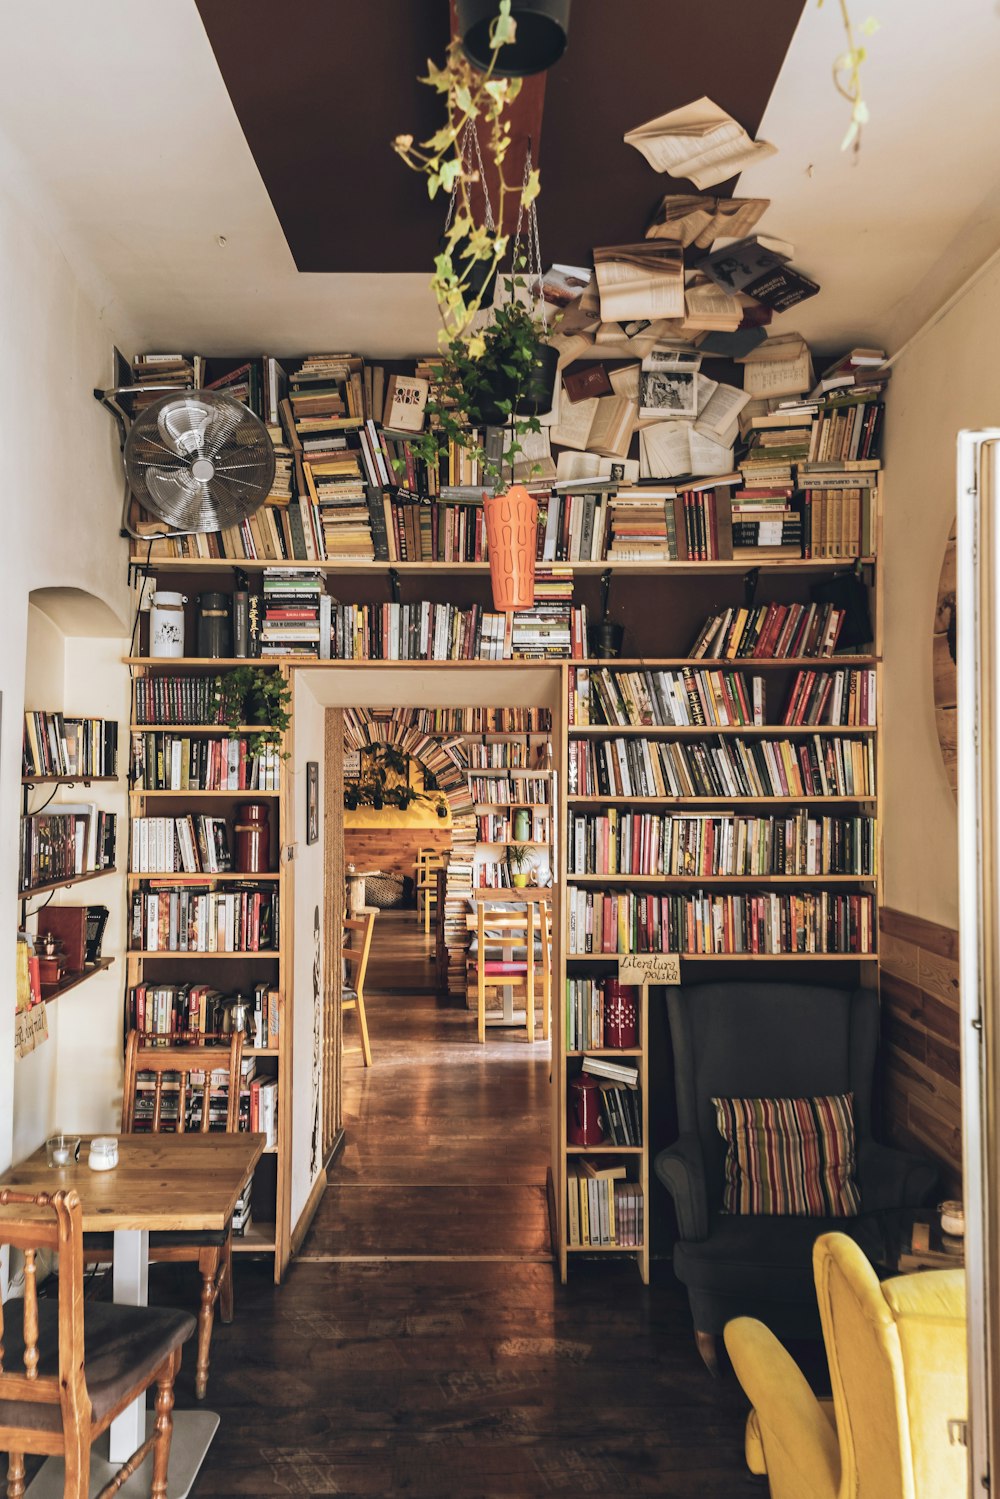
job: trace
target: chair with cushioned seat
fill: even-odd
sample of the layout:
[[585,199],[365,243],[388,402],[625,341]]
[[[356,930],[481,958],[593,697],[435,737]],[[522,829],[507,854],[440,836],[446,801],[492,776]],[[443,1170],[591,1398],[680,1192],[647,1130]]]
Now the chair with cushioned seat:
[[[149,1038],[131,1030],[127,1040],[122,1110],[122,1133],[137,1132],[186,1131],[189,1100],[200,1112],[199,1133],[210,1131],[210,1098],[226,1090],[225,1132],[238,1131],[243,1038],[241,1033],[224,1038],[227,1045],[142,1045]],[[223,1231],[195,1233],[150,1232],[149,1262],[197,1263],[202,1283],[198,1323],[198,1339],[195,1388],[198,1399],[204,1398],[207,1387],[210,1347],[217,1301],[223,1323],[232,1323],[234,1313],[232,1262],[232,1231],[230,1223]],[[88,1259],[106,1259],[112,1250],[112,1235],[86,1234],[84,1252]],[[153,1089],[140,1085],[143,1075],[153,1077]],[[211,1082],[212,1074],[225,1073],[225,1082]],[[144,1107],[152,1091],[152,1112]],[[201,1081],[192,1082],[192,1074],[198,1075]]]
[[965,1277],[962,1270],[926,1271],[881,1282],[855,1242],[840,1232],[819,1237],[812,1252],[815,1283],[832,1386],[832,1401],[817,1401],[795,1362],[768,1329],[752,1318],[735,1318],[725,1329],[725,1342],[739,1381],[753,1405],[747,1428],[747,1457],[752,1472],[767,1474],[772,1499],[845,1499],[849,1496],[877,1499],[966,1499],[968,1488],[967,1448],[953,1440],[953,1424],[966,1421],[968,1410]]
[[[156,1383],[156,1421],[150,1434],[101,1494],[110,1495],[152,1453],[151,1499],[166,1499],[168,1465],[172,1431],[173,1388],[183,1346],[195,1329],[195,1318],[186,1312],[83,1301],[82,1207],[76,1191],[34,1194],[0,1190],[0,1241],[24,1254],[24,1293],[21,1318],[13,1316],[19,1302],[10,1299],[0,1310],[0,1449],[8,1453],[7,1499],[23,1499],[26,1454],[51,1455],[64,1459],[64,1499],[88,1499],[92,1443],[128,1405]],[[36,1284],[38,1251],[59,1255],[58,1296],[39,1299]]]
[[551,970],[548,904],[543,900],[529,900],[515,910],[488,907],[486,900],[476,900],[475,968],[476,972],[478,1035],[479,1044],[485,1044],[487,991],[512,987],[523,994],[528,1040],[534,1042],[536,993],[540,990],[542,1002],[542,1038],[548,1038],[551,1001]]
[[[679,1132],[678,1141],[655,1157],[655,1173],[674,1198],[678,1227],[673,1259],[676,1274],[688,1289],[699,1352],[714,1372],[717,1338],[731,1317],[754,1316],[785,1337],[819,1337],[820,1329],[811,1263],[812,1245],[820,1234],[838,1228],[849,1234],[874,1256],[881,1246],[883,1211],[922,1205],[937,1184],[938,1171],[932,1163],[876,1143],[871,1134],[871,1103],[878,1034],[878,996],[871,990],[843,990],[812,985],[751,982],[718,982],[667,989]],[[852,1218],[741,1216],[722,1212],[725,1146],[717,1126],[713,1097],[801,1098],[852,1093],[861,1214]]]

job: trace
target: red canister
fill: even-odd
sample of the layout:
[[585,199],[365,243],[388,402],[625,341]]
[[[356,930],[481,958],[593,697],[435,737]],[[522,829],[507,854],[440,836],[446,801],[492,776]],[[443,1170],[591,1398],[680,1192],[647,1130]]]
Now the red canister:
[[267,873],[270,869],[270,825],[267,805],[260,803],[242,804],[238,809],[235,831],[236,837],[235,866],[237,872],[251,874]]
[[567,1138],[570,1145],[593,1146],[603,1143],[604,1131],[601,1115],[601,1090],[597,1078],[588,1073],[581,1073],[569,1081],[567,1100]]
[[608,1048],[635,1048],[638,1043],[638,1010],[636,990],[634,986],[622,984],[618,980],[609,978],[605,981],[604,994],[604,1046]]

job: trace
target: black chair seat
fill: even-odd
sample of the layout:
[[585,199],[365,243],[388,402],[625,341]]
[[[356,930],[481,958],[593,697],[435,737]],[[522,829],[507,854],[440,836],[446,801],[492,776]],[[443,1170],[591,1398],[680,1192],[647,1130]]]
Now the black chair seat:
[[690,1241],[678,1240],[674,1247],[674,1270],[690,1291],[748,1298],[773,1299],[779,1285],[781,1301],[816,1304],[812,1261],[812,1246],[819,1235],[837,1231],[851,1236],[871,1260],[878,1260],[883,1240],[879,1215],[870,1214],[851,1218],[732,1215],[718,1212],[711,1215],[709,1236],[704,1240]]
[[[145,1384],[171,1352],[188,1340],[196,1329],[195,1317],[185,1312],[155,1307],[136,1307],[99,1303],[85,1304],[85,1374],[95,1424],[99,1424],[131,1390]],[[0,1399],[0,1426],[55,1432],[63,1430],[60,1405]],[[39,1377],[58,1376],[58,1301],[55,1296],[39,1301]],[[7,1303],[4,1366],[10,1373],[23,1371],[23,1318],[11,1314],[16,1303]]]
[[[154,1231],[149,1234],[149,1249],[176,1247],[180,1245],[189,1245],[193,1247],[221,1247],[225,1245],[229,1229],[214,1231]],[[84,1254],[100,1250],[112,1251],[114,1234],[103,1232],[93,1232],[84,1235]]]

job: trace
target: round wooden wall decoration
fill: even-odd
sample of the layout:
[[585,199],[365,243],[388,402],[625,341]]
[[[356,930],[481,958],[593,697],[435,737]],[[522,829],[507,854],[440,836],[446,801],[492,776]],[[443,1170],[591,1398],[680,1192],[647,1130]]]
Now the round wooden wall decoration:
[[953,522],[945,550],[939,581],[933,639],[933,678],[937,732],[943,760],[952,791],[957,795],[957,678],[956,655],[956,526]]

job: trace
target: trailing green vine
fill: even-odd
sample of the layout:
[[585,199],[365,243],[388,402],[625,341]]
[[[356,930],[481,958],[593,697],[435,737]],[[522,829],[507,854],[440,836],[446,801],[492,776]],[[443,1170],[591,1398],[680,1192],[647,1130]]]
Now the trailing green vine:
[[221,708],[224,722],[232,729],[251,724],[260,727],[260,731],[249,737],[248,746],[249,754],[259,754],[264,748],[281,746],[284,735],[291,723],[291,686],[283,674],[274,668],[247,665],[233,669],[216,679],[218,704]]
[[[862,127],[870,121],[870,113],[862,92],[861,68],[867,57],[867,48],[858,42],[846,0],[838,0],[847,44],[846,51],[838,55],[833,64],[833,80],[838,91],[851,105],[850,123],[841,145],[842,150],[852,149],[856,155],[860,150]],[[870,16],[856,28],[859,34],[870,37],[880,29],[879,21]],[[824,0],[817,0],[818,9],[822,7]]]

